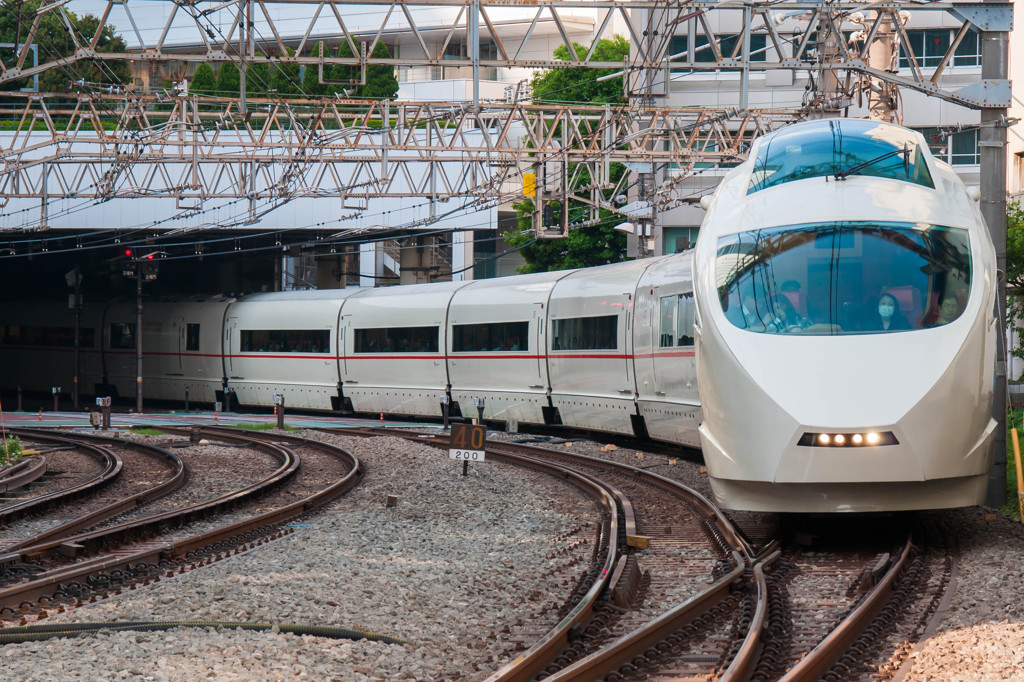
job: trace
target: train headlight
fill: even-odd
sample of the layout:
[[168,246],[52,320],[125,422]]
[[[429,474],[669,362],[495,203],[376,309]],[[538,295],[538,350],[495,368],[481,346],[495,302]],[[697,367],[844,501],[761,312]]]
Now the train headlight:
[[798,441],[798,445],[816,447],[858,447],[895,445],[900,442],[891,431],[886,432],[864,431],[862,432],[826,432],[804,433]]

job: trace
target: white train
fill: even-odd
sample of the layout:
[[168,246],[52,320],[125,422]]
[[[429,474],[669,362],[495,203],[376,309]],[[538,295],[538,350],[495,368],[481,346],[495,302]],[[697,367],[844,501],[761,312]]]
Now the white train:
[[[994,352],[994,252],[977,207],[951,169],[930,156],[920,135],[895,126],[844,119],[796,125],[755,142],[749,161],[729,172],[716,193],[694,252],[586,269],[458,283],[145,302],[143,384],[146,398],[211,402],[231,397],[243,405],[272,405],[274,394],[284,394],[287,405],[310,409],[438,416],[446,399],[473,415],[480,398],[488,421],[556,424],[646,437],[703,449],[713,487],[722,505],[739,509],[828,512],[950,507],[976,504],[983,499],[995,422],[990,417]],[[73,335],[67,314],[37,306],[8,312],[0,330],[2,386],[40,390],[71,385]],[[117,302],[84,313],[80,381],[84,391],[135,395],[135,305]],[[883,321],[877,309],[895,309]]]

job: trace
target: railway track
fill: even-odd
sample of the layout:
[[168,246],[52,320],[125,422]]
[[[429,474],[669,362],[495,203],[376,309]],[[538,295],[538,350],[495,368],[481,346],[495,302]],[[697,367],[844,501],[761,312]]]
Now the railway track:
[[[486,455],[532,467],[536,462],[560,466],[603,487],[617,505],[620,571],[589,591],[603,592],[588,608],[588,620],[562,621],[553,631],[533,634],[535,643],[488,678],[488,682],[539,678],[557,680],[819,680],[861,679],[866,676],[894,674],[911,647],[899,644],[891,661],[878,661],[906,607],[912,599],[925,604],[901,632],[923,632],[948,587],[948,559],[925,561],[910,532],[877,534],[852,551],[849,541],[814,551],[780,538],[766,539],[755,548],[706,500],[671,480],[631,467],[562,451],[489,441]],[[447,448],[447,438],[367,429],[349,435],[398,435]],[[753,530],[753,535],[775,532],[773,521]],[[595,562],[586,571],[591,576],[601,568]],[[580,596],[578,590],[565,600],[568,605]]]
[[[0,565],[29,580],[0,588],[0,618],[18,619],[31,612],[46,618],[48,608],[63,609],[65,605],[130,587],[137,581],[145,583],[224,558],[230,552],[237,553],[290,531],[279,529],[280,523],[297,517],[345,492],[358,482],[362,472],[358,459],[338,447],[287,437],[288,447],[274,443],[281,438],[217,430],[205,433],[241,444],[247,443],[277,455],[281,465],[273,474],[241,489],[201,503],[98,529],[37,543],[25,542],[15,551],[0,556]],[[271,500],[259,495],[295,476],[301,462],[296,450],[302,446],[337,461],[339,475],[326,484],[323,479],[313,492],[309,483],[282,498]],[[260,508],[251,507],[244,519],[225,518],[224,513],[240,503],[260,496]],[[201,530],[168,536],[167,529],[197,523],[215,515],[219,517],[215,523],[204,522]],[[86,524],[88,520],[77,520],[74,525]]]

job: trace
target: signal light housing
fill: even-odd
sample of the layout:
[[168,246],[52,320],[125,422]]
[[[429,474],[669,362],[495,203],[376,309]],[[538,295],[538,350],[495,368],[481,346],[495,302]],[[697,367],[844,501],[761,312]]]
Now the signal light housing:
[[797,444],[800,446],[842,448],[851,448],[894,445],[900,444],[893,432],[864,431],[860,432],[808,432],[803,434]]

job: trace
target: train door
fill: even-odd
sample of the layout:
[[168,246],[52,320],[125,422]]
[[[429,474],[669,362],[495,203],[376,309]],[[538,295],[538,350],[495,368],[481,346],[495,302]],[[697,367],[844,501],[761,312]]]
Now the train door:
[[625,320],[622,342],[625,360],[622,364],[625,369],[625,374],[624,378],[625,386],[617,392],[624,397],[635,397],[636,393],[635,368],[633,363],[634,351],[633,329],[634,321],[634,292],[625,293],[624,316]]
[[177,328],[177,337],[175,340],[175,346],[176,368],[170,370],[179,375],[184,375],[184,358],[187,342],[187,326],[184,317],[174,317],[172,323],[172,328]]
[[235,348],[237,341],[238,332],[237,327],[238,317],[227,317],[224,329],[223,353],[225,365],[225,373],[228,378],[238,378],[234,376],[235,352]]
[[671,401],[695,402],[697,393],[694,360],[694,300],[692,291],[675,294],[662,293],[657,297],[656,308],[657,318],[654,322],[653,379],[656,397],[670,397]]
[[532,382],[530,387],[536,389],[546,389],[548,385],[548,380],[545,361],[547,347],[546,342],[546,324],[547,318],[543,303],[536,303],[533,310],[534,344],[528,349],[536,358],[535,366],[536,370],[536,381]]

